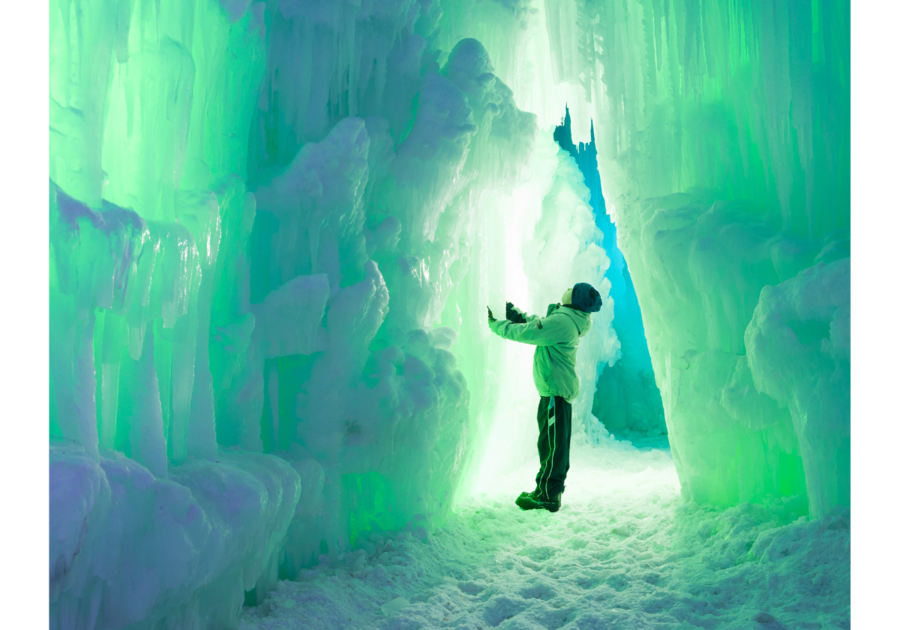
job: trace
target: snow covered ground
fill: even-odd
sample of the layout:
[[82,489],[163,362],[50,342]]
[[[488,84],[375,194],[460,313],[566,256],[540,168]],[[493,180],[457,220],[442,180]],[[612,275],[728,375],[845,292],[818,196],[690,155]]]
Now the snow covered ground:
[[243,609],[240,630],[343,628],[417,629],[421,628],[502,629],[762,628],[850,628],[850,515],[846,508],[812,523],[794,512],[790,501],[764,507],[744,504],[724,511],[685,503],[680,496],[678,481],[669,451],[609,442],[604,446],[575,448],[563,508],[557,513],[519,511],[512,501],[523,490],[531,490],[536,460],[493,484],[488,491],[461,503],[445,526],[431,536],[417,530],[389,537],[374,537],[335,563],[324,563],[303,573],[299,582],[282,582],[260,606]]

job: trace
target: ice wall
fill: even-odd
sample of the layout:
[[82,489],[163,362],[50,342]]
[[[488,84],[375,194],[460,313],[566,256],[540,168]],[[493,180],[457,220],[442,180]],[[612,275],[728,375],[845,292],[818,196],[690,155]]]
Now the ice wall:
[[[627,0],[566,0],[545,4],[546,41],[534,34],[534,49],[549,51],[548,59],[535,71],[582,93],[572,112],[590,110],[596,123],[599,169],[643,314],[653,364],[661,390],[673,452],[686,497],[724,505],[776,495],[808,494],[812,514],[820,515],[849,500],[849,213],[849,3],[812,0],[777,4],[668,2],[660,4]],[[540,123],[559,114],[535,108]]]
[[263,12],[233,5],[228,13],[217,2],[51,2],[50,129],[50,497],[50,614],[53,628],[232,627],[246,591],[265,590],[274,583],[301,489],[301,476],[284,460],[264,454],[219,449],[209,344],[211,322],[243,314],[247,300],[240,278],[246,267],[244,248],[255,213],[255,197],[247,191],[247,136],[266,64]]
[[[479,41],[463,38],[441,53],[437,43],[442,10],[437,2],[128,2],[61,2],[51,8],[51,168],[49,190],[51,270],[51,617],[55,628],[232,627],[241,603],[262,597],[275,579],[348,550],[370,531],[439,526],[454,497],[483,481],[482,461],[505,467],[533,450],[537,396],[530,383],[530,348],[504,344],[487,330],[485,304],[501,312],[506,299],[541,313],[576,281],[590,281],[608,298],[605,257],[578,166],[518,105]],[[598,363],[611,360],[618,350],[610,309],[602,310],[578,355],[582,382],[594,383]],[[597,437],[589,385],[575,405],[579,439]],[[147,582],[122,580],[137,570]]]

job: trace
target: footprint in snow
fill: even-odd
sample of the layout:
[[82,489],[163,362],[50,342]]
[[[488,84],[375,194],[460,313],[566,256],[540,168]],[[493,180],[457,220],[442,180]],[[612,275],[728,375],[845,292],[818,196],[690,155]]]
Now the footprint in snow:
[[517,555],[527,558],[536,562],[543,562],[548,560],[556,554],[558,550],[557,548],[546,546],[527,546],[520,550]]

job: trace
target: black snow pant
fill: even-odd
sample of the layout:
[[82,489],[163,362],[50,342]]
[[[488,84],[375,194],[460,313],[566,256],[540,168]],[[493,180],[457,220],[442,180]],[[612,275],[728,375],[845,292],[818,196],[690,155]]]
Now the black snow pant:
[[563,397],[541,397],[537,416],[539,431],[538,448],[541,465],[540,470],[536,478],[537,489],[544,497],[554,497],[564,491],[566,478],[569,467],[569,456],[571,437],[571,426],[572,406]]

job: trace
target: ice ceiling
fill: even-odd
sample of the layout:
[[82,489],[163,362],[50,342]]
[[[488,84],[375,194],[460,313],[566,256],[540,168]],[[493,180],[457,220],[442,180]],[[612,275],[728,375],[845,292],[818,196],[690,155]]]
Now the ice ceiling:
[[[535,404],[528,348],[506,345],[488,333],[484,306],[500,312],[506,299],[538,312],[576,281],[592,282],[610,305],[609,261],[578,163],[552,139],[567,104],[576,140],[587,140],[593,119],[602,189],[635,285],[683,496],[719,506],[796,496],[815,518],[849,502],[849,4],[814,0],[786,3],[607,0],[461,1],[52,0],[50,14],[50,178],[51,618],[53,627],[148,627],[157,623],[229,627],[247,592],[259,593],[368,531],[439,524],[457,495],[523,461]],[[622,356],[610,309],[604,306],[580,347],[578,368],[583,385]],[[607,438],[593,415],[594,387],[584,386],[574,408],[576,438],[588,444]]]

